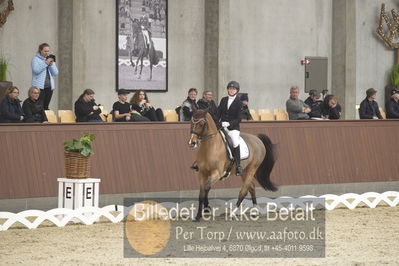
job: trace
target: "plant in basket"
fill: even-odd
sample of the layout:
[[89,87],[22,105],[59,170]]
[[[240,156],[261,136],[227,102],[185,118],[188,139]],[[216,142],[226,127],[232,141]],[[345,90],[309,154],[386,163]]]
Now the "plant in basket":
[[72,139],[74,140],[64,142],[65,167],[66,171],[66,178],[88,178],[90,174],[90,157],[93,153],[92,148],[92,143],[95,138],[95,134],[86,134],[79,139]]

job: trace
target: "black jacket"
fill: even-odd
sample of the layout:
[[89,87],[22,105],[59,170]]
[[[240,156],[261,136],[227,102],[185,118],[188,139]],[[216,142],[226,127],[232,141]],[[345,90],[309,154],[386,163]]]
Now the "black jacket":
[[199,99],[197,103],[198,105],[198,109],[201,109],[208,110],[208,111],[214,119],[215,119],[217,112],[217,107],[216,103],[212,100],[209,102],[204,99]]
[[397,102],[393,99],[391,98],[386,104],[386,114],[388,119],[399,119],[399,102]]
[[190,121],[194,112],[197,110],[198,110],[198,106],[195,100],[191,100],[188,96],[187,98],[183,103],[181,107],[180,115],[179,120],[182,121]]
[[0,106],[0,122],[5,123],[14,123],[23,122],[20,120],[20,116],[24,116],[23,111],[20,104],[20,100],[16,100],[9,97],[10,96],[5,96],[3,100],[1,101]]
[[359,110],[359,115],[360,119],[373,119],[373,117],[374,115],[378,117],[379,119],[383,119],[381,115],[379,110],[378,103],[375,101],[370,101],[366,98],[361,102]]
[[321,110],[321,114],[324,116],[328,116],[329,119],[334,119],[332,120],[339,119],[340,119],[342,107],[338,104],[335,108],[330,107],[329,104],[330,99],[334,96],[330,95],[327,95],[324,100],[320,106]]
[[303,102],[306,104],[311,108],[311,112],[307,114],[310,116],[308,117],[314,117],[321,118],[322,114],[322,108],[323,102],[319,100],[315,102],[309,97]]
[[227,130],[240,130],[240,126],[239,124],[241,121],[242,103],[239,98],[238,95],[233,102],[231,104],[230,108],[228,109],[227,110],[228,100],[229,97],[226,97],[222,98],[217,111],[216,120],[218,122],[227,122],[231,123]]
[[101,120],[100,116],[98,115],[101,113],[101,109],[93,110],[93,106],[97,105],[94,100],[89,102],[85,102],[83,99],[83,96],[80,96],[78,100],[75,103],[75,108],[76,122],[87,122],[90,120]]
[[338,103],[335,108],[330,107],[328,108],[328,112],[327,114],[329,119],[333,120],[338,119],[340,119],[341,111],[341,107]]
[[241,119],[244,120],[253,120],[253,118],[248,107],[248,105],[244,106],[243,104],[241,115]]
[[44,108],[40,101],[33,101],[32,99],[28,98],[23,102],[22,108],[25,115],[24,118],[24,122],[31,123],[41,123],[48,120],[45,113]]

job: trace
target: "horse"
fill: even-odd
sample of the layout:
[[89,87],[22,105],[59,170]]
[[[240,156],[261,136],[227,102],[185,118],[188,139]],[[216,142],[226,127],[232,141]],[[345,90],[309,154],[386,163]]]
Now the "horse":
[[[142,23],[137,20],[132,20],[132,47],[129,51],[129,55],[131,64],[134,69],[134,74],[137,74],[137,67],[140,60],[140,70],[139,74],[138,79],[142,79],[141,78],[143,67],[143,63],[144,57],[148,58],[150,62],[150,76],[148,80],[152,80],[152,71],[153,65],[157,65],[159,61],[157,57],[153,42],[151,36],[151,34],[148,30],[148,42],[146,42],[145,36],[142,30]],[[136,62],[134,64],[133,57],[134,53],[138,49]]]
[[[223,178],[226,167],[230,164],[230,160],[227,155],[223,138],[216,125],[211,115],[205,110],[197,110],[193,115],[191,122],[190,137],[188,144],[191,148],[196,148],[200,142],[199,148],[197,152],[196,160],[199,170],[199,178],[200,186],[198,211],[194,221],[199,221],[202,216],[202,211],[209,211],[209,206],[208,195],[212,185]],[[249,190],[254,208],[257,204],[255,190],[254,177],[265,190],[276,191],[277,187],[271,182],[270,177],[271,172],[275,163],[275,159],[273,155],[273,146],[271,141],[268,136],[261,134],[257,136],[241,132],[241,136],[247,144],[250,152],[248,159],[241,161],[242,173],[241,177],[243,182],[236,205],[238,209]],[[235,165],[231,172],[235,174]]]

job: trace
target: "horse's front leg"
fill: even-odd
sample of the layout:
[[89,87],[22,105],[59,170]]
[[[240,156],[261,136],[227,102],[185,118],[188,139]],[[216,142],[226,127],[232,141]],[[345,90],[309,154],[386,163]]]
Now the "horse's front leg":
[[139,62],[143,55],[142,56],[142,51],[140,51],[136,60],[135,69],[134,75],[135,74],[137,74],[137,65],[138,67]]
[[136,67],[135,66],[135,64],[133,58],[133,52],[134,48],[130,49],[129,50],[129,56],[132,68]]
[[220,171],[216,170],[213,170],[209,176],[207,180],[208,180],[208,182],[205,186],[205,193],[204,208],[204,212],[209,213],[211,212],[211,209],[209,205],[209,201],[208,196],[209,192],[211,189],[212,185],[218,181],[220,176]]
[[140,71],[138,79],[142,79],[141,78],[143,67],[144,54],[143,56],[142,54],[141,58],[140,62],[141,61]]
[[211,183],[210,183],[207,175],[204,175],[201,171],[199,174],[200,187],[199,200],[198,211],[195,220],[195,221],[199,222],[202,217],[202,213],[204,208],[208,209],[209,203],[208,198],[208,194],[211,188]]
[[196,216],[195,219],[196,222],[199,222],[202,217],[202,213],[203,207],[205,200],[206,193],[205,190],[205,185],[203,184],[201,184],[200,189],[199,198],[198,211]]

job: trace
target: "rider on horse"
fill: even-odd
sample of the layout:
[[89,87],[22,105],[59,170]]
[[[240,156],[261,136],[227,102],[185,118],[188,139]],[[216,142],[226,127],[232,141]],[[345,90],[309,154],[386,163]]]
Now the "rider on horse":
[[242,103],[237,95],[240,89],[239,83],[235,81],[230,81],[227,86],[228,96],[222,98],[217,111],[216,118],[217,123],[220,122],[222,127],[231,139],[233,147],[232,153],[236,164],[236,175],[239,176],[242,174],[240,163],[240,125],[241,119]]
[[[227,86],[228,96],[221,99],[220,104],[217,109],[217,112],[215,116],[215,123],[221,125],[222,129],[226,136],[226,138],[230,138],[232,146],[232,154],[234,158],[234,162],[236,163],[236,175],[238,176],[242,175],[242,171],[240,163],[241,160],[240,155],[240,127],[242,108],[243,108],[242,103],[239,97],[237,97],[240,87],[239,83],[235,81],[230,81]],[[195,161],[190,168],[199,172],[199,169],[196,162]],[[228,169],[226,173],[227,174],[229,173],[231,169],[232,164]],[[228,175],[223,176],[225,177]]]
[[236,165],[236,173],[239,177],[242,173],[240,164],[241,160],[240,155],[240,128],[241,116],[242,104],[239,97],[236,96],[240,90],[240,84],[236,81],[230,81],[227,85],[227,92],[228,96],[222,98],[220,102],[216,116],[216,121],[221,123],[222,127],[229,136],[233,144],[233,155]]

